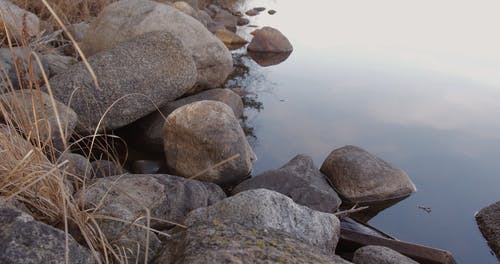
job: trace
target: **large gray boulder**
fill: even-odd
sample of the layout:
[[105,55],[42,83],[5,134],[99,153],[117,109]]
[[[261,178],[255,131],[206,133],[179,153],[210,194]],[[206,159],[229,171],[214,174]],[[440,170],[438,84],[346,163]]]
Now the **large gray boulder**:
[[[227,186],[239,183],[250,174],[255,159],[255,155],[246,138],[242,129],[231,108],[222,102],[212,101],[200,101],[180,107],[168,116],[163,128],[164,136],[164,147],[167,165],[173,174],[189,178],[196,176],[200,180],[213,182],[223,186]],[[224,164],[220,165],[223,160]]]
[[403,255],[398,252],[386,247],[380,246],[375,246],[371,245],[360,248],[355,251],[354,256],[352,261],[356,264],[417,264],[419,263]]
[[[148,208],[151,212],[151,216],[157,218],[179,223],[183,222],[187,214],[192,210],[210,205],[225,198],[225,194],[217,185],[164,174],[156,174],[152,175],[142,174],[131,174],[125,175],[112,176],[96,180],[86,191],[85,195],[87,206],[91,207],[101,203],[103,208],[113,205],[116,208],[125,208],[135,215],[140,215],[145,213],[144,208]],[[162,222],[152,221],[152,227],[160,227],[166,225]]]
[[[65,232],[41,222],[35,221],[32,216],[10,206],[0,205],[0,263],[65,263],[65,252],[66,248],[65,244],[66,238]],[[80,245],[68,234],[69,263],[84,264],[96,263],[93,255],[88,249]]]
[[[0,63],[1,67],[0,78],[0,92],[5,92],[14,89],[22,88],[21,84],[24,83],[37,81],[39,84],[43,83],[43,71],[48,76],[50,75],[50,71],[48,63],[42,55],[28,48],[18,47],[13,47],[12,49],[8,48],[0,48]],[[40,67],[35,57],[36,54],[42,63],[42,67]],[[19,71],[20,76],[17,75]]]
[[[27,89],[17,90],[2,95],[0,102],[8,111],[6,111],[10,116],[3,116],[7,119],[16,120],[16,125],[24,132],[30,134],[31,138],[40,139],[42,145],[51,142],[53,147],[59,150],[64,150],[64,141],[68,142],[77,124],[78,118],[77,114],[70,108],[64,104],[56,100],[52,103],[51,97],[47,94],[40,91]],[[57,111],[58,119],[56,115]]]
[[325,254],[313,246],[284,232],[273,229],[262,228],[258,227],[252,228],[237,224],[216,223],[202,223],[191,226],[186,230],[176,234],[170,239],[167,242],[158,258],[153,262],[158,264],[183,263],[189,264],[222,263],[277,263],[300,264],[307,263],[314,264],[318,263],[331,264],[347,264],[351,263],[337,256]]
[[251,228],[267,228],[285,232],[296,238],[300,239],[322,251],[326,254],[333,254],[335,250],[340,234],[340,223],[337,217],[332,214],[316,211],[304,206],[299,205],[295,203],[288,197],[279,193],[265,189],[257,189],[243,192],[231,197],[225,199],[211,206],[204,208],[200,208],[191,212],[186,219],[186,223],[189,227],[199,223],[215,222],[226,223],[238,223]]
[[152,32],[123,43],[116,47],[90,57],[88,61],[95,73],[100,87],[95,86],[94,80],[82,62],[72,66],[66,71],[50,79],[51,87],[56,98],[71,106],[80,117],[78,131],[84,133],[89,133],[96,130],[99,122],[103,119],[99,129],[115,129],[126,125],[154,111],[156,107],[178,98],[191,88],[196,83],[196,67],[189,53],[179,41],[168,32]]
[[369,202],[393,199],[406,196],[416,191],[415,186],[406,173],[400,169],[356,146],[345,146],[331,152],[322,165],[320,170],[327,176],[334,186],[337,192],[346,200],[353,203],[362,202]]
[[285,195],[293,199],[298,204],[307,206],[315,210],[332,213],[336,212],[340,205],[341,201],[337,194],[329,184],[324,175],[315,167],[311,157],[304,155],[298,155],[279,169],[267,171],[243,182],[237,186],[232,191],[233,194],[248,190],[262,188],[276,191]]
[[86,54],[91,55],[101,51],[110,49],[122,42],[152,31],[167,31],[181,41],[195,61],[198,72],[197,87],[189,92],[193,93],[202,89],[220,87],[232,71],[233,61],[230,53],[223,43],[210,33],[199,21],[168,5],[146,0],[121,0],[106,7],[96,20],[92,22],[82,45]]
[[499,201],[482,209],[476,214],[475,218],[480,230],[484,237],[488,242],[488,244],[495,254],[500,262],[500,201]]
[[207,90],[195,95],[185,97],[169,103],[162,107],[160,109],[134,123],[129,127],[127,127],[127,134],[134,138],[133,141],[155,152],[163,152],[163,126],[165,122],[165,118],[171,113],[178,108],[191,103],[204,100],[220,101],[230,106],[234,113],[235,117],[240,118],[243,114],[244,107],[241,97],[229,89],[223,89],[217,88],[215,89]]

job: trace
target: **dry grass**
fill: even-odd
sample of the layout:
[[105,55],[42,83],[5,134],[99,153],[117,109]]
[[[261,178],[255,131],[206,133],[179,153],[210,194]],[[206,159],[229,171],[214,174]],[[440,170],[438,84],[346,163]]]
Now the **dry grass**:
[[[105,6],[117,0],[47,0],[56,13],[61,15],[61,17],[66,24],[71,23],[75,23],[83,21],[88,21],[92,16],[96,16]],[[40,0],[12,0],[15,4],[38,15],[40,19],[50,21],[57,25],[57,23],[54,19],[51,12],[50,12],[45,4]]]
[[[41,44],[33,39],[25,39],[14,45],[8,32],[5,28],[6,40],[2,47],[12,48],[16,45],[22,46],[30,57],[28,64],[15,64],[18,80],[23,80],[20,84],[22,88],[34,91],[31,95],[32,109],[21,108],[21,102],[11,101],[8,106],[4,96],[0,95],[0,112],[3,122],[0,126],[0,204],[13,200],[21,202],[36,219],[66,231],[66,263],[70,263],[70,255],[68,243],[70,235],[89,248],[99,263],[125,263],[124,250],[117,247],[105,237],[99,226],[100,219],[110,218],[98,213],[95,208],[85,208],[83,198],[74,196],[74,188],[86,185],[85,180],[71,173],[67,160],[58,160],[61,153],[54,148],[53,142],[42,135],[50,134],[50,129],[57,129],[67,150],[70,146],[66,139],[67,130],[62,123],[57,111],[53,113],[39,111],[41,102],[39,95],[42,83],[34,77],[34,65],[38,64],[42,70],[41,61],[32,53],[33,47]],[[114,0],[13,0],[16,4],[33,12],[43,19],[47,19],[58,25],[62,30],[66,31],[64,24],[84,21],[101,10],[107,4]],[[148,235],[153,230],[149,228],[150,217],[148,209],[144,207],[145,215],[139,218],[146,218],[146,225],[142,226],[133,222],[128,224],[142,227]],[[56,109],[47,74],[43,73],[43,79],[51,99],[52,109]],[[45,122],[38,122],[53,114],[56,118],[56,127],[49,127]],[[12,91],[17,88],[8,80],[5,68],[0,64],[0,73],[8,82],[8,90]],[[108,156],[113,156],[113,148],[103,144],[102,148]],[[89,69],[97,84],[97,80],[84,56],[80,54]],[[91,139],[93,146],[96,138],[108,136],[95,134]],[[81,52],[71,36],[70,41],[77,51]],[[139,263],[148,259],[148,251],[144,250],[145,260],[135,260]],[[119,219],[112,220],[123,221]]]

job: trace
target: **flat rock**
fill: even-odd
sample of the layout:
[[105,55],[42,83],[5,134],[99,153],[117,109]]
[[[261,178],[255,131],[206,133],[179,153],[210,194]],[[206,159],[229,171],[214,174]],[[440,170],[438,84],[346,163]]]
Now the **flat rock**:
[[257,52],[269,52],[274,53],[289,52],[293,51],[293,47],[287,38],[278,30],[271,27],[266,27],[253,31],[251,34],[255,36],[247,47],[248,51]]
[[166,245],[159,256],[153,263],[163,264],[174,263],[204,263],[294,263],[298,264],[307,263],[312,263],[346,264],[351,263],[337,256],[325,254],[313,246],[278,230],[257,227],[251,228],[237,224],[211,223],[201,223],[190,227],[186,230],[175,235],[167,241]]
[[[230,106],[236,118],[242,117],[244,107],[241,97],[229,89],[216,88],[216,89],[207,90],[195,95],[182,98],[167,104],[151,114],[139,120],[130,126],[126,128],[126,133],[132,138],[131,141],[145,147],[154,152],[163,152],[163,126],[165,122],[165,118],[178,108],[191,103],[204,100],[209,100],[218,101]],[[135,135],[141,135],[138,137]]]
[[103,10],[96,20],[91,23],[91,26],[82,44],[87,56],[116,46],[122,42],[152,31],[166,31],[179,40],[190,53],[195,62],[198,74],[197,85],[189,93],[193,93],[208,88],[220,87],[232,71],[233,63],[231,54],[224,44],[209,32],[199,21],[168,5],[146,0],[122,0],[109,5]]
[[365,246],[355,251],[353,259],[353,262],[357,264],[417,264],[419,263],[389,248],[381,246]]
[[78,129],[80,133],[87,134],[95,131],[102,120],[98,130],[107,129],[115,129],[127,125],[157,109],[154,105],[161,106],[168,102],[173,101],[191,89],[195,83],[197,74],[195,65],[190,54],[176,38],[167,32],[152,32],[123,43],[116,47],[90,57],[88,61],[95,73],[100,87],[96,87],[94,81],[83,62],[78,63],[72,66],[65,72],[57,75],[50,79],[51,87],[55,96],[65,104],[70,103],[72,107],[80,117]]
[[[70,108],[55,99],[55,105],[53,105],[50,95],[40,91],[28,89],[23,89],[10,92],[3,95],[0,102],[3,106],[7,108],[12,115],[8,117],[4,116],[4,118],[9,118],[15,120],[19,128],[26,133],[29,133],[32,138],[36,139],[40,138],[40,143],[45,144],[51,141],[53,147],[59,150],[65,150],[64,141],[67,143],[75,128],[78,120],[77,114]],[[58,112],[58,119],[55,113]],[[61,129],[63,133],[60,133]]]
[[[66,235],[63,231],[41,222],[35,221],[32,216],[25,213],[13,207],[2,205],[0,208],[0,263],[65,263],[65,245]],[[95,259],[88,249],[78,244],[71,235],[68,235],[69,263],[84,264],[96,263]]]
[[40,20],[36,15],[17,6],[10,1],[6,0],[0,0],[0,10],[3,19],[0,19],[0,27],[3,31],[5,26],[7,27],[11,35],[20,42],[26,38],[37,36],[40,32]]
[[225,199],[211,206],[204,208],[200,208],[191,212],[186,219],[186,224],[190,226],[200,223],[215,223],[219,222],[224,223],[238,223],[251,228],[267,228],[285,232],[296,238],[300,239],[322,251],[326,254],[333,254],[339,238],[340,232],[340,223],[336,216],[332,214],[316,211],[304,206],[299,205],[295,203],[288,197],[279,193],[265,189],[257,189],[239,193],[236,195]]
[[498,260],[500,261],[500,201],[499,201],[482,209],[476,214],[475,218],[481,232],[487,241],[490,247],[496,255]]
[[346,146],[335,150],[330,153],[323,163],[320,170],[327,176],[334,186],[338,194],[344,199],[352,203],[363,202],[370,202],[386,200],[398,198],[406,196],[416,191],[415,186],[406,173],[400,169],[356,146]]
[[252,189],[264,188],[278,192],[292,198],[295,203],[306,206],[312,209],[324,212],[332,213],[336,212],[340,205],[341,201],[337,194],[329,184],[324,176],[314,165],[312,159],[308,156],[302,155],[298,155],[279,169],[267,171],[243,182],[237,186],[232,191],[233,194]]
[[[231,108],[227,105],[221,102],[205,100],[188,104],[177,109],[168,116],[163,128],[164,136],[164,149],[168,168],[173,174],[185,177],[196,177],[200,180],[212,182],[224,186],[228,186],[239,183],[250,174],[256,157],[246,138],[242,129]],[[225,161],[221,166],[214,166]]]
[[226,29],[218,29],[214,31],[214,35],[218,38],[230,49],[234,46],[240,46],[240,47],[249,42],[247,41],[233,32],[230,31]]

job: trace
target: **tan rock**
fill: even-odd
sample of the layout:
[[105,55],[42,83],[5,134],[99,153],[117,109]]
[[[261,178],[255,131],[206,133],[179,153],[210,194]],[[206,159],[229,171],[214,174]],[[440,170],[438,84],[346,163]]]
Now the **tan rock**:
[[252,34],[254,37],[248,47],[248,51],[259,52],[289,52],[293,51],[293,47],[289,41],[279,30],[269,27],[264,27],[264,28],[253,31]]
[[2,14],[3,20],[0,19],[0,27],[3,31],[5,25],[15,39],[20,40],[24,39],[26,33],[26,37],[31,37],[35,36],[40,33],[40,21],[38,17],[34,14],[19,7],[7,0],[0,0],[0,10]]

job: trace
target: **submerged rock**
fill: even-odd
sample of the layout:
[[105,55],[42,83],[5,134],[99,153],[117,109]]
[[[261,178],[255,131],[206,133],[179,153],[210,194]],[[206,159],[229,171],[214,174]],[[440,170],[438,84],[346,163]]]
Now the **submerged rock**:
[[256,157],[246,138],[242,129],[231,108],[226,104],[215,101],[199,101],[179,108],[168,116],[163,128],[164,136],[164,147],[167,165],[171,173],[185,177],[196,177],[200,180],[213,182],[223,186],[229,186],[240,182],[249,175]]
[[337,192],[346,200],[353,203],[362,202],[371,202],[398,198],[406,196],[416,191],[415,186],[406,173],[400,169],[356,146],[346,146],[335,150],[330,153],[323,163],[320,170],[327,176],[334,186]]
[[214,35],[222,41],[229,49],[233,49],[234,46],[239,47],[243,46],[245,44],[249,42],[246,40],[234,33],[226,29],[219,29],[215,30]]
[[65,72],[57,75],[50,79],[51,87],[55,97],[65,103],[71,103],[72,107],[80,117],[78,131],[87,134],[95,131],[100,123],[99,130],[106,129],[116,129],[131,123],[155,110],[155,105],[161,106],[170,101],[175,100],[193,87],[196,81],[196,68],[191,55],[175,37],[166,32],[152,32],[123,43],[112,49],[92,56],[87,60],[95,73],[100,87],[95,87],[95,82],[85,65],[81,62],[72,66]]
[[243,182],[237,186],[232,191],[233,194],[248,190],[262,188],[276,191],[285,195],[293,199],[298,204],[303,205],[315,210],[332,213],[336,212],[340,205],[341,201],[337,194],[329,184],[324,176],[314,165],[312,159],[308,156],[302,155],[298,155],[279,169],[267,171]]
[[[122,0],[107,6],[92,24],[86,35],[83,45],[84,51],[90,55],[116,46],[122,42],[152,31],[164,31],[168,32],[180,41],[189,52],[195,62],[198,73],[197,87],[189,92],[193,93],[206,88],[220,87],[232,71],[233,61],[230,53],[226,47],[197,20],[168,5],[146,0]],[[162,56],[158,56],[156,60],[161,61]]]
[[32,216],[25,213],[13,207],[2,205],[0,208],[0,263],[65,263],[66,236],[68,237],[69,263],[84,264],[96,263],[95,259],[88,249],[78,244],[70,234],[66,235],[65,232],[41,222],[35,221]]
[[271,52],[275,53],[288,52],[292,52],[293,48],[291,44],[287,38],[278,30],[271,27],[264,27],[264,28],[253,31],[252,34],[254,37],[251,42],[247,47],[248,51],[257,52]]
[[366,246],[356,250],[353,258],[353,262],[357,264],[417,264],[419,263],[403,255],[398,252],[386,247],[380,246]]
[[340,234],[340,223],[336,216],[332,214],[315,211],[307,207],[296,204],[289,197],[273,191],[264,189],[257,189],[243,192],[223,200],[209,207],[204,208],[200,208],[191,212],[186,219],[186,223],[189,227],[199,223],[238,223],[250,228],[265,229],[272,229],[284,232],[309,244],[326,254],[333,254],[335,250]]
[[182,263],[191,264],[197,263],[201,264],[210,263],[279,263],[300,264],[307,263],[314,264],[318,263],[331,264],[348,264],[349,262],[337,256],[325,254],[313,246],[287,234],[281,231],[259,227],[251,228],[235,223],[231,224],[219,223],[201,223],[191,226],[186,230],[174,235],[171,239],[168,240],[162,252],[154,262],[158,264]]
[[482,209],[476,214],[475,218],[480,230],[484,237],[488,242],[488,244],[495,254],[498,260],[500,261],[500,201],[499,201]]
[[[199,101],[208,100],[218,101],[226,104],[230,106],[236,118],[242,117],[244,107],[241,97],[229,89],[216,88],[216,89],[207,90],[195,95],[182,98],[167,104],[151,114],[139,120],[126,129],[126,134],[134,138],[133,141],[138,145],[145,146],[150,150],[154,152],[163,152],[164,149],[163,144],[163,127],[165,122],[165,118],[178,108],[191,103]],[[142,135],[139,137],[135,136],[137,135]]]

